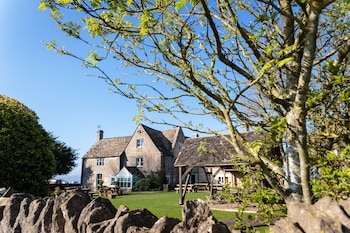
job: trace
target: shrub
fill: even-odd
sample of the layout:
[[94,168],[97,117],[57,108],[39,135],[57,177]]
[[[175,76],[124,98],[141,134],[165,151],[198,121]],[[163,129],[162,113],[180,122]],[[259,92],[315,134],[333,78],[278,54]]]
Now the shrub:
[[133,188],[135,192],[136,191],[149,191],[150,189],[150,180],[147,178],[143,178],[139,180],[138,180],[135,184]]
[[166,182],[166,180],[165,173],[162,171],[155,171],[157,172],[151,171],[149,175],[147,175],[148,180],[149,178],[150,184],[150,189],[153,190],[161,190],[163,188],[163,184],[167,183]]

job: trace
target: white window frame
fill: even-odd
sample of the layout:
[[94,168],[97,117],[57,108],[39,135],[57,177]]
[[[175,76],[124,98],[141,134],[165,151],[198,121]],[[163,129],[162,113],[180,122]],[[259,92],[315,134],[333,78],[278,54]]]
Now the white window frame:
[[97,158],[96,165],[99,166],[104,166],[104,158]]
[[144,146],[144,139],[137,139],[136,142],[136,148],[140,148]]
[[120,188],[132,188],[132,178],[130,177],[123,177],[118,179],[118,184]]
[[218,184],[224,184],[225,180],[223,176],[219,176],[218,179]]
[[115,186],[117,181],[116,177],[111,177],[110,184],[110,186]]
[[142,157],[137,157],[136,160],[136,167],[139,167],[137,168],[142,167],[143,167],[143,164],[144,162]]
[[96,186],[102,186],[103,182],[103,175],[101,173],[97,173],[99,174],[96,174]]

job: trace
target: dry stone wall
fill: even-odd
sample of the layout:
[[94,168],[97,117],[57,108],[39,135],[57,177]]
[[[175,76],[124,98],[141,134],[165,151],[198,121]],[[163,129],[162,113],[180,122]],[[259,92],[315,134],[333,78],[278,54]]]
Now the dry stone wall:
[[[95,233],[190,233],[226,233],[231,232],[226,225],[216,220],[205,203],[198,201],[187,201],[182,210],[182,220],[166,217],[158,218],[146,209],[129,210],[127,206],[121,206],[117,209],[106,199],[99,198],[91,200],[87,194],[80,192],[64,193],[57,197],[37,198],[27,194],[20,193],[14,194],[7,198],[0,198],[0,233]],[[350,233],[350,198],[346,201],[335,202],[331,198],[327,197],[322,199],[313,205],[308,205],[296,202],[288,205],[288,217],[278,220],[270,229],[270,233],[317,233],[321,232],[344,233]]]
[[334,201],[329,197],[324,197],[313,205],[303,204],[304,203],[295,202],[288,204],[288,212],[287,217],[279,220],[270,228],[270,233],[279,233],[283,232],[300,233],[350,233],[350,197],[347,201],[343,200],[339,202]]
[[214,218],[206,204],[196,201],[187,201],[183,207],[182,220],[166,217],[158,218],[146,209],[129,210],[126,206],[121,206],[116,210],[109,200],[100,198],[91,200],[87,194],[80,192],[73,192],[71,193],[64,193],[57,197],[39,198],[34,198],[32,195],[17,193],[8,198],[2,198],[0,201],[0,233],[75,233],[158,233],[202,232],[223,233],[230,232],[227,226]]

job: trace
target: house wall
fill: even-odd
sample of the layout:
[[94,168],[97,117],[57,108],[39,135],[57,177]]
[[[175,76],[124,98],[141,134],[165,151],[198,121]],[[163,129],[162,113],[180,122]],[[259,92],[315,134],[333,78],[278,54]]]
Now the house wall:
[[[236,171],[225,172],[224,170],[217,171],[221,168],[217,167],[213,167],[211,168],[206,168],[206,171],[211,173],[213,174],[217,173],[214,178],[213,184],[230,184],[232,188],[233,187],[235,186],[240,187],[242,186],[241,180],[243,176],[240,172]],[[204,183],[208,182],[206,177],[207,175],[204,170],[200,167],[194,167],[191,172],[191,177],[189,182],[192,183]]]
[[174,188],[178,183],[179,179],[179,175],[178,168],[175,168],[174,165],[175,161],[177,158],[182,148],[183,144],[185,140],[186,139],[184,135],[181,130],[181,132],[178,135],[174,145],[172,145],[173,147],[173,154],[170,156],[165,156],[164,161],[164,166],[165,174],[168,179],[168,180],[170,187],[170,188]]
[[96,191],[96,178],[97,174],[102,174],[103,185],[106,186],[110,186],[111,184],[111,177],[116,175],[119,172],[120,168],[120,161],[119,157],[106,157],[108,158],[104,158],[104,165],[100,166],[97,166],[97,158],[93,158],[83,159],[82,169],[82,186],[86,186],[92,189],[92,191]]
[[[164,154],[159,150],[150,137],[145,131],[143,126],[139,124],[123,153],[120,157],[105,158],[105,162],[104,166],[97,166],[97,158],[87,158],[83,159],[82,172],[82,177],[81,182],[83,186],[87,186],[96,189],[96,174],[102,174],[104,182],[104,185],[109,186],[111,177],[116,175],[124,166],[129,167],[137,167],[146,176],[152,171],[164,171],[167,178],[169,178],[169,184],[174,187],[178,182],[178,169],[174,167],[174,163],[182,148],[183,143],[186,139],[181,129],[179,129],[179,133],[175,134],[177,137],[173,142],[171,154]],[[136,158],[143,158],[143,163],[142,167],[138,167],[136,163]],[[143,146],[138,148],[136,143],[138,139],[143,139]],[[102,138],[101,132],[98,132],[98,141]]]
[[177,157],[176,154],[172,156],[165,156],[165,161],[164,166],[165,176],[166,176],[168,180],[168,184],[171,186],[170,188],[176,187],[175,186],[178,182],[178,169],[174,167],[174,164]]
[[[143,131],[140,126],[136,131],[125,150],[126,158],[126,165],[131,167],[135,166],[146,176],[151,171],[158,171],[162,169],[162,154],[154,144],[150,137]],[[136,165],[136,158],[143,158],[143,163],[142,167]],[[143,146],[137,148],[136,143],[138,139],[143,139]]]
[[[242,187],[242,180],[243,176],[242,173],[241,173],[237,171],[226,172],[222,170],[218,172],[214,179],[214,184],[230,184],[231,187]],[[214,173],[220,168],[213,168],[213,173]]]

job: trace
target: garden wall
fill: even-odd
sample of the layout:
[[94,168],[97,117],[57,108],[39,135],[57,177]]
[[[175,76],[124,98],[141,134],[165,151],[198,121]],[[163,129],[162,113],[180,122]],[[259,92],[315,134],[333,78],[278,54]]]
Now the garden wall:
[[125,233],[137,232],[164,233],[171,232],[175,233],[190,232],[204,232],[223,233],[230,232],[227,226],[217,221],[211,213],[208,206],[202,202],[194,201],[188,201],[184,206],[182,212],[182,221],[174,218],[163,217],[159,219],[146,209],[130,210],[122,205],[116,210],[108,199],[99,198],[91,200],[87,194],[80,192],[66,192],[57,197],[39,198],[35,198],[27,194],[14,194],[8,198],[2,198],[0,201],[0,233],[25,233],[29,232],[34,233],[91,233],[89,232],[102,233],[106,232]]

